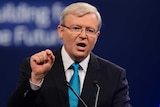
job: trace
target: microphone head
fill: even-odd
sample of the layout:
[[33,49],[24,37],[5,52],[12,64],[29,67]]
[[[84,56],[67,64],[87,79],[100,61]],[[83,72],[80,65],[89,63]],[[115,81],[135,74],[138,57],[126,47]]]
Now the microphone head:
[[94,85],[98,84],[98,81],[97,80],[93,80]]
[[93,82],[95,86],[98,86],[96,87],[100,88],[99,84],[97,80],[94,80]]
[[70,85],[68,81],[65,81],[65,86],[66,84],[69,88]]

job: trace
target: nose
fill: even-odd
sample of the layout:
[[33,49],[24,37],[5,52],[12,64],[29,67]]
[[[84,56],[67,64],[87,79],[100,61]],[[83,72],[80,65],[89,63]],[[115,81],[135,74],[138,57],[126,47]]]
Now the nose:
[[87,37],[86,29],[84,28],[82,28],[80,33],[79,36],[80,38],[84,39],[88,38]]

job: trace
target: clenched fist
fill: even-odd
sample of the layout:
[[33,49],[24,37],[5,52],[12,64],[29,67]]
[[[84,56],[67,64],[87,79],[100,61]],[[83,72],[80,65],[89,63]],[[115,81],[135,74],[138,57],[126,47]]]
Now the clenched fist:
[[55,56],[53,54],[51,50],[47,49],[43,51],[42,51],[31,56],[30,62],[32,71],[31,74],[31,82],[36,83],[34,84],[39,84],[44,77],[51,68],[55,60]]

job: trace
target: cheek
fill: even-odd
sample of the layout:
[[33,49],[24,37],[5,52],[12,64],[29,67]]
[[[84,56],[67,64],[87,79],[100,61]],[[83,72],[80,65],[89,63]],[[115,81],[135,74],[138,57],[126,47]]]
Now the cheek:
[[97,40],[96,36],[94,39],[93,37],[90,41],[90,44],[94,46],[96,44]]
[[72,35],[65,35],[64,37],[63,35],[63,40],[65,44],[66,45],[68,46],[66,47],[73,47],[74,45],[74,39],[70,36]]
[[91,49],[91,51],[94,47],[97,41],[97,38],[93,38],[95,39],[90,40],[89,44]]

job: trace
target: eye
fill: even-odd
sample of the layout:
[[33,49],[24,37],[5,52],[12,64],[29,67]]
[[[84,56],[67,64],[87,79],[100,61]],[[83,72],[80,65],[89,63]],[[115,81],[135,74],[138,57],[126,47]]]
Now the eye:
[[81,30],[81,27],[76,26],[72,26],[71,29],[77,31]]
[[90,33],[94,33],[96,31],[94,29],[90,28],[86,29],[86,31]]

